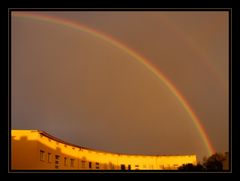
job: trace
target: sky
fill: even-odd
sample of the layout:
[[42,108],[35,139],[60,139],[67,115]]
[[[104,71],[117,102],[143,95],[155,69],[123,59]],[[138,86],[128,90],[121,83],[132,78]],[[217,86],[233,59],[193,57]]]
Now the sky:
[[[184,98],[204,129],[211,144],[217,152],[226,152],[229,148],[229,97],[229,55],[228,48],[229,40],[228,13],[223,11],[127,11],[40,11],[31,13],[36,15],[61,19],[58,23],[30,17],[23,17],[12,11],[11,24],[11,117],[12,129],[37,129],[42,130],[65,141],[82,146],[105,151],[130,154],[167,155],[196,154],[199,160],[204,156],[209,155],[202,137],[197,128],[195,122],[181,103],[162,79],[156,76],[146,65],[150,65],[168,80]],[[71,21],[77,26],[90,28],[94,33],[90,33],[81,28],[72,28],[68,25]],[[143,58],[147,64],[143,64],[129,52],[133,52]],[[128,52],[115,45],[114,41],[125,46]],[[109,41],[103,40],[103,36],[108,37]]]

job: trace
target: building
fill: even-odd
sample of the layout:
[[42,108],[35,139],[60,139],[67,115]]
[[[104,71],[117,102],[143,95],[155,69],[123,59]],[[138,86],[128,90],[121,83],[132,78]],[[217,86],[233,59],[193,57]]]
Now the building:
[[37,130],[12,130],[11,135],[11,166],[12,170],[83,170],[175,170],[183,164],[191,163],[196,165],[196,155],[160,156],[138,155],[122,154],[106,152],[82,147],[65,142],[48,134],[45,132]]

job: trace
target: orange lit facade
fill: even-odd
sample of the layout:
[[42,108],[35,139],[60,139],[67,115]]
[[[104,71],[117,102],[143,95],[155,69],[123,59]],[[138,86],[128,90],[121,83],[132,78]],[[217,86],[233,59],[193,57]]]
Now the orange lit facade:
[[137,155],[120,154],[101,151],[90,149],[67,143],[48,134],[42,131],[36,130],[12,130],[11,153],[11,165],[13,170],[175,170],[183,164],[191,163],[196,165],[196,155],[170,156],[159,156]]

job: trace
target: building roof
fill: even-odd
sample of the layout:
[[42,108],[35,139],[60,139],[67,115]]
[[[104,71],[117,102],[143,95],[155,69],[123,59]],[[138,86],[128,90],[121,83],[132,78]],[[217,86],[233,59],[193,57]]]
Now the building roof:
[[128,154],[112,152],[104,151],[90,148],[81,146],[67,142],[60,139],[51,135],[46,132],[42,130],[32,130],[30,131],[35,131],[39,133],[39,134],[48,138],[57,142],[70,146],[75,147],[81,149],[85,149],[91,151],[106,153],[113,154],[121,155],[132,156],[169,156],[167,157],[176,156],[197,156],[193,154],[191,155],[152,155],[136,154]]

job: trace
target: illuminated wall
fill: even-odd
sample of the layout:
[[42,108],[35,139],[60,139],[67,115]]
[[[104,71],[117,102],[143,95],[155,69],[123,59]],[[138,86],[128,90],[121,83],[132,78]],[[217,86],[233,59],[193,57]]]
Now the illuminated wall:
[[11,162],[12,169],[23,170],[53,170],[57,169],[64,170],[139,170],[172,170],[176,169],[183,164],[191,163],[196,165],[196,155],[172,156],[159,156],[137,155],[118,154],[90,149],[67,143],[48,134],[42,131],[34,130],[12,130],[11,155],[12,153]]

